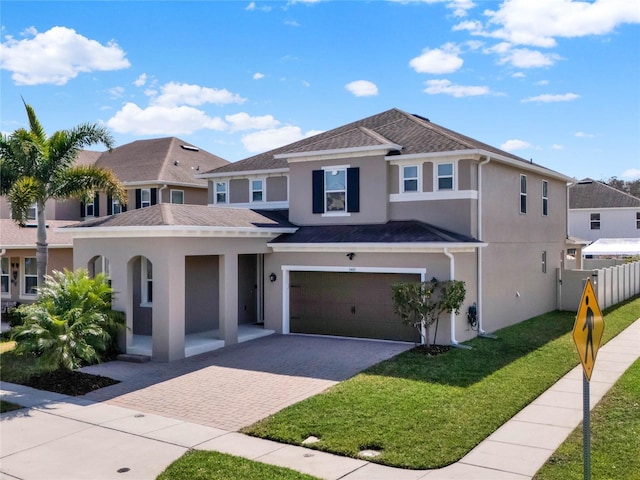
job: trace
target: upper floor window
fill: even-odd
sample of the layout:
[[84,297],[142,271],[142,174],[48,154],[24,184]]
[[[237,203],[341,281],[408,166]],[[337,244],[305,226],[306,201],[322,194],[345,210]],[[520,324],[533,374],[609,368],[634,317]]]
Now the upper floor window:
[[151,200],[151,189],[147,188],[145,189],[141,189],[140,192],[140,208],[144,208],[149,207],[152,205]]
[[112,214],[117,214],[122,212],[122,206],[119,200],[115,199],[113,200],[112,201]]
[[84,207],[84,213],[86,217],[91,217],[95,216],[95,201],[91,201],[93,202],[87,202]]
[[520,214],[527,214],[527,175],[520,175]]
[[547,217],[548,213],[548,182],[543,180],[542,183],[542,215]]
[[640,229],[640,212],[636,212],[636,229]]
[[359,167],[351,168],[347,166],[336,166],[313,171],[312,194],[312,209],[313,213],[337,214],[351,212],[359,212]]
[[170,197],[170,202],[173,204],[184,204],[184,191],[182,190],[171,190]]
[[409,166],[402,166],[402,192],[417,192],[419,188],[418,177],[418,165],[413,165]]
[[260,202],[264,201],[264,179],[253,179],[255,180],[250,180],[251,190],[250,194],[251,202]]
[[590,229],[593,230],[599,230],[600,228],[600,213],[591,213],[590,216]]
[[542,273],[547,273],[547,252],[545,251],[543,251],[541,257],[541,267]]
[[437,186],[438,190],[452,190],[454,187],[454,163],[438,163],[437,166]]
[[217,204],[223,204],[228,202],[227,189],[228,187],[227,182],[214,182],[214,202]]
[[27,212],[27,220],[36,220],[37,218],[37,203],[33,203],[29,208]]
[[35,257],[24,257],[23,280],[23,286],[24,288],[23,293],[27,295],[35,295],[37,286],[37,263]]
[[0,257],[0,293],[9,293],[10,272],[9,267],[10,263],[8,257]]

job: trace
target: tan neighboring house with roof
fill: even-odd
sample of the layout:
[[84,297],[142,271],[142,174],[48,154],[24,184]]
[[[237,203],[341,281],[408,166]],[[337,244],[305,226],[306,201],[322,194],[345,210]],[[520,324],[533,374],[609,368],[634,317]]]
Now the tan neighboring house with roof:
[[[109,152],[81,151],[75,161],[75,165],[95,165],[110,169],[123,182],[128,193],[128,205],[123,205],[100,192],[96,193],[93,202],[86,204],[74,199],[63,201],[49,200],[46,204],[46,216],[49,224],[47,239],[50,250],[49,254],[48,273],[65,268],[73,269],[71,236],[65,232],[54,233],[57,227],[88,219],[114,215],[124,211],[148,207],[160,203],[191,204],[207,205],[207,181],[196,177],[198,173],[225,165],[227,161],[178,138],[168,137],[135,141],[116,148]],[[35,271],[35,228],[20,228],[10,220],[10,209],[6,198],[0,196],[0,217],[3,226],[0,232],[0,251],[2,255],[2,298],[4,302],[28,302],[36,299],[30,274]],[[92,272],[104,271],[108,274],[109,267],[108,262],[101,260],[88,266]],[[35,226],[36,213],[34,208],[31,217]]]
[[[398,109],[392,109],[297,142],[199,174],[208,184],[208,206],[163,204],[115,216],[93,219],[67,229],[74,237],[74,267],[88,266],[102,256],[110,262],[112,285],[119,293],[115,306],[126,313],[128,328],[124,347],[128,353],[148,354],[159,360],[170,361],[275,332],[361,337],[415,342],[421,340],[418,330],[404,326],[393,312],[390,287],[394,282],[455,279],[465,281],[467,293],[462,312],[440,320],[436,342],[451,345],[557,308],[556,269],[561,268],[568,244],[567,191],[571,178]],[[466,320],[471,306],[477,310],[476,324]]]

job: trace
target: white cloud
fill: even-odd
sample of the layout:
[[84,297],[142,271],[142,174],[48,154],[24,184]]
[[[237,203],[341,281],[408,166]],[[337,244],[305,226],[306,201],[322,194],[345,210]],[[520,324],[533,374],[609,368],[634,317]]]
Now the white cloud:
[[140,87],[145,85],[147,80],[147,76],[146,73],[143,73],[133,82],[135,86]]
[[265,75],[259,72],[256,72],[253,76],[252,78],[255,80],[259,80],[263,78],[264,78]]
[[356,80],[358,81],[353,81],[345,85],[345,88],[356,97],[369,96],[374,96],[378,95],[378,88],[375,83],[365,80]]
[[579,132],[575,132],[574,136],[580,138],[595,138],[596,136],[595,134],[585,133],[587,132],[577,131]]
[[623,172],[621,176],[623,178],[633,179],[640,178],[640,169],[634,168],[630,169],[628,169]]
[[246,130],[261,130],[279,127],[280,122],[271,115],[257,116],[251,116],[243,111],[239,113],[225,116],[225,120],[230,126],[230,132]]
[[524,78],[527,76],[522,72],[516,72],[511,76],[514,78]]
[[579,95],[572,93],[565,94],[544,94],[536,96],[526,98],[522,100],[523,103],[530,102],[550,103],[572,101],[581,97]]
[[477,34],[504,39],[516,44],[544,47],[556,47],[556,37],[565,38],[581,37],[591,35],[602,35],[610,33],[619,25],[626,23],[640,23],[640,9],[634,0],[596,0],[592,2],[565,0],[508,0],[503,2],[497,11],[486,10],[484,14],[489,17],[488,27],[499,26],[495,31],[479,28],[470,31]]
[[550,85],[548,84],[551,83],[547,80],[541,80],[537,82],[536,81],[535,85],[542,86]]
[[185,135],[190,134],[198,130],[206,129],[222,131],[228,127],[223,120],[218,117],[209,117],[203,111],[187,106],[152,106],[142,109],[133,103],[126,103],[113,117],[106,122],[107,126],[116,132],[140,135]]
[[285,20],[284,23],[286,25],[294,27],[300,27],[300,25],[297,21],[293,20]]
[[448,43],[439,48],[431,49],[426,48],[421,55],[412,59],[409,64],[417,73],[441,74],[445,74],[454,72],[461,68],[463,64],[463,59],[459,57],[460,50],[458,46],[452,43]]
[[424,83],[428,86],[423,92],[430,94],[446,94],[455,97],[461,97],[485,95],[491,94],[488,86],[469,86],[453,84],[450,80],[443,79],[441,80],[430,80]]
[[253,153],[267,151],[308,137],[322,132],[319,131],[311,131],[304,135],[298,126],[284,126],[279,128],[273,128],[251,133],[243,136],[241,140],[246,150]]
[[44,84],[63,85],[81,73],[97,71],[107,71],[128,68],[131,64],[125,57],[125,53],[115,42],[111,41],[104,45],[95,40],[91,40],[79,34],[74,29],[57,26],[43,33],[39,33],[33,28],[28,29],[25,33],[34,37],[21,40],[16,40],[10,36],[6,37],[6,41],[0,45],[0,68],[12,72],[12,79],[18,85],[35,85]]
[[112,88],[108,89],[108,91],[112,98],[120,98],[124,95],[125,91],[124,87],[118,86],[117,86]]
[[244,103],[246,99],[225,89],[218,89],[200,86],[193,84],[185,84],[170,82],[160,88],[161,92],[159,96],[152,98],[151,103],[157,105],[168,107],[173,107],[184,104],[195,106],[208,103],[220,105],[235,103],[239,104]]
[[402,4],[421,3],[431,4],[440,3],[446,3],[446,7],[453,10],[453,15],[457,17],[463,17],[467,15],[467,10],[468,10],[476,6],[472,0],[389,0],[389,1]]
[[511,49],[500,54],[499,64],[508,63],[518,68],[535,68],[551,66],[558,60],[561,58],[559,55],[551,53],[543,53],[539,51],[523,48],[521,49]]
[[551,148],[554,150],[560,150],[564,149],[564,146],[560,144],[553,144]]
[[516,139],[509,139],[500,146],[501,149],[507,151],[511,151],[525,149],[532,147],[530,143],[522,140]]

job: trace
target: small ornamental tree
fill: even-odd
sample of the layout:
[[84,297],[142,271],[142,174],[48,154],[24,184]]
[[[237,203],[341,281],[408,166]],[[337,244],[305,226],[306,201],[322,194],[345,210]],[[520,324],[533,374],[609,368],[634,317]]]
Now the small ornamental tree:
[[16,342],[16,352],[34,354],[43,367],[50,369],[58,368],[72,370],[84,364],[98,363],[113,346],[113,338],[119,328],[123,327],[124,319],[123,314],[110,310],[113,292],[104,274],[98,274],[92,279],[85,268],[74,272],[67,270],[63,272],[55,271],[53,276],[46,276],[37,301],[30,305],[22,305],[18,309],[24,320],[23,324],[13,329],[12,337]]
[[423,342],[428,349],[430,345],[430,328],[439,318],[441,314],[454,312],[458,314],[466,295],[465,282],[455,280],[439,281],[435,278],[425,282],[413,282],[399,283],[392,285],[392,294],[395,312],[400,316],[404,324],[411,325],[418,328]]

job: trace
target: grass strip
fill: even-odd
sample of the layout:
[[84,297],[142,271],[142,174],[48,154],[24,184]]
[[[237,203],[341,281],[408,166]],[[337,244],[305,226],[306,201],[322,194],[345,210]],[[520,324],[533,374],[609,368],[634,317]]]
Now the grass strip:
[[8,412],[22,408],[24,408],[20,405],[16,404],[15,403],[2,400],[0,400],[0,413],[3,413]]
[[[591,412],[591,476],[595,479],[637,480],[640,470],[640,359],[627,370]],[[581,423],[535,475],[534,480],[583,480],[583,452],[582,425]]]
[[[382,453],[371,461],[393,466],[414,469],[439,468],[457,461],[474,447],[579,363],[571,333],[575,319],[575,313],[555,311],[497,331],[498,340],[476,338],[468,342],[472,350],[453,349],[442,355],[429,357],[411,350],[375,366],[321,394],[291,406],[243,430],[250,435],[298,445],[311,434],[321,440],[310,447],[356,458],[360,450],[377,449]],[[604,343],[640,317],[640,297],[604,311],[605,322]]]
[[317,480],[317,478],[285,468],[261,463],[235,456],[212,451],[191,450],[174,462],[162,473],[158,476],[156,480],[263,480],[268,479],[291,480]]

